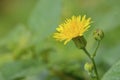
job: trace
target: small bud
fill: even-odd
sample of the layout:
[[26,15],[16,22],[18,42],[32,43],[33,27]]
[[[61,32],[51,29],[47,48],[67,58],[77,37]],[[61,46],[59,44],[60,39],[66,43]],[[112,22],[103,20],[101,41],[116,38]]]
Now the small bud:
[[74,42],[77,48],[82,49],[86,47],[87,42],[83,36],[79,36],[77,37],[76,37],[72,39]]
[[99,41],[103,39],[104,35],[103,31],[99,29],[98,29],[94,31],[93,35],[95,39],[95,40]]
[[93,64],[91,63],[87,63],[84,65],[84,69],[89,72],[92,72],[93,70]]

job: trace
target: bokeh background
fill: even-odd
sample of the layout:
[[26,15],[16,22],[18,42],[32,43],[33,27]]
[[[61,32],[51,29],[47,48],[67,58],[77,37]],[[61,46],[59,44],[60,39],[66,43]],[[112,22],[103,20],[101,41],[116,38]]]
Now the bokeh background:
[[86,71],[84,71],[84,65],[88,60],[88,59],[82,50],[77,49],[72,41],[66,45],[64,47],[63,43],[58,42],[54,40],[52,36],[55,31],[55,28],[60,24],[67,18],[71,18],[71,16],[76,15],[76,16],[85,14],[88,16],[86,17],[91,17],[93,22],[89,31],[85,33],[85,39],[86,37],[88,43],[87,45],[87,49],[92,53],[95,49],[97,43],[96,42],[93,38],[93,31],[98,28],[102,29],[104,31],[105,35],[104,39],[102,41],[97,55],[95,59],[96,60],[98,71],[101,78],[113,64],[120,59],[120,36],[119,38],[120,30],[120,1],[118,0],[0,0],[0,80],[86,80],[90,79]]

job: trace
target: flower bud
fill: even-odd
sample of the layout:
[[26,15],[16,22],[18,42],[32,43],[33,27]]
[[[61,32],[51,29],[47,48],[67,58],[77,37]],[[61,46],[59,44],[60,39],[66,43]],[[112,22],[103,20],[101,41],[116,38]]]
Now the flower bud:
[[93,64],[91,63],[87,63],[84,65],[84,69],[88,72],[92,72],[93,70]]
[[93,35],[95,39],[95,40],[100,41],[103,39],[104,35],[103,31],[99,29],[98,29],[94,31]]
[[87,42],[83,36],[79,36],[77,37],[76,37],[72,39],[74,42],[77,48],[82,49],[86,47]]

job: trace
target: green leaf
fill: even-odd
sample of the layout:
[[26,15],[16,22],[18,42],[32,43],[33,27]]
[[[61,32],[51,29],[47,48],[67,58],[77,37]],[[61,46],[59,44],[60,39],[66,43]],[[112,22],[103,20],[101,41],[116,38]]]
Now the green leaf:
[[35,38],[37,38],[35,42],[38,44],[37,41],[40,41],[50,36],[55,29],[55,28],[58,24],[60,16],[61,8],[61,0],[39,0],[37,3],[37,5],[34,10],[32,14],[28,23],[30,27],[30,28],[35,36]]
[[30,60],[28,61],[19,61],[8,63],[2,67],[0,69],[0,80],[3,80],[5,77],[5,80],[15,80],[13,79],[17,80],[16,79],[26,78],[28,76],[40,74],[44,69],[46,69],[45,65],[42,64],[42,66],[40,61],[38,61]]
[[102,80],[120,80],[120,61],[118,61],[117,64],[116,64],[103,76]]

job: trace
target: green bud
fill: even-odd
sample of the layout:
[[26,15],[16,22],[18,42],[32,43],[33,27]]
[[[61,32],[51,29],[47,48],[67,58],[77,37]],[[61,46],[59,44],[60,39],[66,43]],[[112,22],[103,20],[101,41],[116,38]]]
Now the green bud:
[[87,63],[84,65],[84,69],[89,72],[92,72],[93,70],[93,64],[91,63]]
[[103,31],[99,29],[98,29],[94,31],[93,35],[95,39],[95,40],[100,41],[103,39],[104,35]]
[[74,42],[77,48],[82,49],[86,47],[87,42],[83,36],[79,36],[77,37],[76,37],[72,39]]

